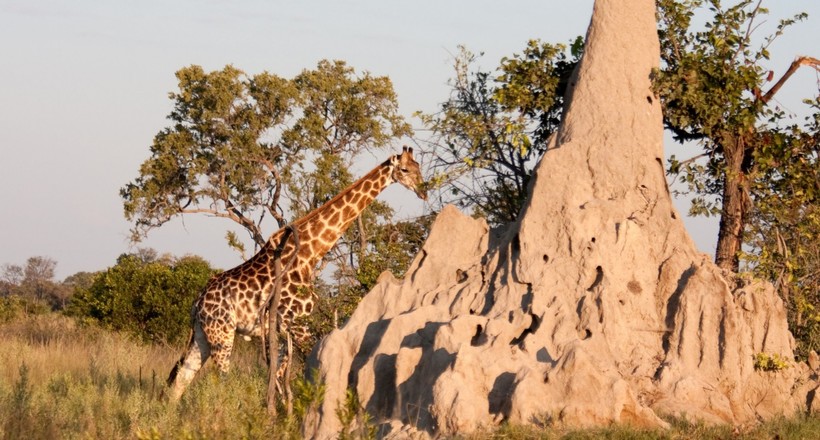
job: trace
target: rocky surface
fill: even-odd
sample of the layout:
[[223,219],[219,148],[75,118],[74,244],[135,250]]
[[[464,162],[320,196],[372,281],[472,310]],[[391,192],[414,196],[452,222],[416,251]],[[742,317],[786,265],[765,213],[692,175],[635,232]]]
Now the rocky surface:
[[587,426],[626,423],[641,426],[667,426],[661,416],[672,415],[710,422],[740,424],[818,406],[816,367],[790,362],[790,368],[767,372],[754,366],[757,354],[793,359],[793,339],[788,331],[784,306],[769,284],[744,282],[719,270],[707,256],[697,252],[670,200],[664,173],[660,105],[650,88],[650,74],[660,59],[652,0],[597,0],[589,28],[585,55],[573,78],[564,121],[536,171],[520,222],[496,231],[448,206],[440,213],[423,248],[402,281],[385,272],[347,323],[323,339],[310,362],[327,388],[324,403],[303,427],[306,437],[333,438],[341,427],[336,412],[347,388],[353,388],[383,436],[408,437],[469,432],[503,422]]

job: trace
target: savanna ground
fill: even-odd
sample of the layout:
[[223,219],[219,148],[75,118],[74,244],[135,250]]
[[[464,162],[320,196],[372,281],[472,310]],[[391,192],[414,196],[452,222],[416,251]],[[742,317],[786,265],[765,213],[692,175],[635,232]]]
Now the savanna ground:
[[[162,396],[166,374],[181,353],[181,347],[140,344],[121,335],[93,327],[79,326],[72,319],[54,313],[21,315],[0,323],[0,437],[7,439],[52,439],[193,438],[197,439],[272,438],[299,438],[298,416],[270,421],[265,408],[266,370],[255,342],[238,344],[231,373],[222,378],[207,366],[178,404],[170,404]],[[800,417],[795,419],[774,420],[758,426],[737,430],[729,426],[703,426],[672,420],[672,429],[661,431],[615,427],[587,430],[502,426],[491,432],[471,435],[467,439],[688,439],[693,438],[716,439],[820,439],[820,417]],[[372,436],[375,431],[372,427],[339,434],[341,439]],[[304,404],[308,390],[295,386],[296,400]]]

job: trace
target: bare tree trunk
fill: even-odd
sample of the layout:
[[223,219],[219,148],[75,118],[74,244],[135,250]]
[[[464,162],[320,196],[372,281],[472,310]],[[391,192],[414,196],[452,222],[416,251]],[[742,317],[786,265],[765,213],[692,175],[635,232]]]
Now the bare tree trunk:
[[742,138],[726,138],[731,139],[724,142],[724,154],[726,165],[722,196],[722,204],[718,238],[715,256],[715,263],[722,269],[737,272],[739,268],[739,254],[742,247],[744,230],[747,220],[750,203],[748,192],[748,177],[744,166],[745,152],[745,143]]
[[[739,255],[742,249],[744,228],[747,222],[751,204],[748,175],[752,160],[752,148],[746,147],[758,147],[750,144],[750,140],[743,136],[723,135],[720,142],[723,148],[726,166],[722,196],[722,206],[718,238],[715,255],[715,263],[721,268],[728,271],[737,272],[739,268]],[[802,66],[809,66],[820,71],[820,60],[810,57],[802,56],[795,59],[785,73],[771,88],[765,95],[760,95],[759,91],[755,91],[758,100],[765,105],[769,102],[791,76]]]

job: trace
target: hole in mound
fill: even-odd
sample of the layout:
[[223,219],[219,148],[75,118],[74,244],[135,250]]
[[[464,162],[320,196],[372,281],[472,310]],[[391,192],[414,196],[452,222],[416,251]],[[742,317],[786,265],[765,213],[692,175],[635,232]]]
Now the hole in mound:
[[457,269],[456,274],[456,279],[458,284],[465,282],[468,278],[468,276],[466,272],[460,269]]
[[596,276],[594,280],[591,285],[587,288],[587,291],[591,291],[601,283],[603,278],[603,271],[601,266],[597,266],[596,269]]
[[510,345],[520,345],[525,339],[529,335],[535,333],[540,325],[540,318],[534,314],[530,312],[531,321],[530,325],[525,329],[522,332],[519,336],[510,341]]
[[483,328],[481,325],[477,325],[476,332],[472,338],[471,337],[470,345],[476,347],[474,346],[479,346],[483,344],[487,341],[487,336],[483,332]]

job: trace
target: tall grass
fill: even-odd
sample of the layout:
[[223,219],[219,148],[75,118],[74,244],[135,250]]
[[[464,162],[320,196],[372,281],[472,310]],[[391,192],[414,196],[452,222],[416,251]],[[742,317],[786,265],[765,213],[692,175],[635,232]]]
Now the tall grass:
[[9,439],[98,438],[112,439],[131,438],[270,438],[277,434],[265,411],[266,373],[263,365],[256,360],[255,347],[239,343],[232,372],[225,377],[218,377],[207,366],[178,404],[170,404],[162,396],[166,374],[181,353],[181,348],[143,345],[116,334],[94,328],[78,327],[71,319],[55,314],[23,317],[0,325],[0,409],[0,437]]
[[[0,324],[0,439],[218,439],[299,438],[298,424],[291,420],[270,421],[265,408],[267,370],[258,356],[258,347],[238,340],[231,373],[223,377],[213,372],[211,366],[206,366],[179,402],[174,405],[162,397],[166,375],[181,352],[181,347],[144,345],[117,334],[94,328],[77,326],[71,319],[55,314],[20,317]],[[686,439],[820,439],[820,417],[799,417],[794,419],[779,419],[739,432],[728,426],[694,425],[674,419],[670,430],[639,430],[621,426],[591,430],[541,429],[529,426],[502,426],[493,430],[461,437],[467,439]],[[373,429],[343,431],[340,437],[373,436]],[[304,395],[316,392],[296,383],[295,392]],[[351,411],[359,409],[357,405],[348,405]]]

